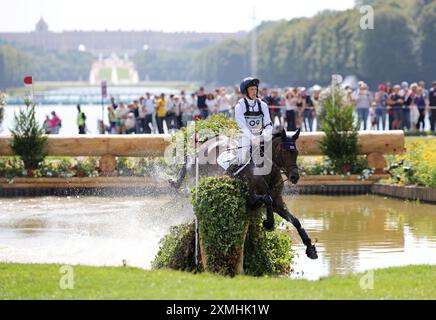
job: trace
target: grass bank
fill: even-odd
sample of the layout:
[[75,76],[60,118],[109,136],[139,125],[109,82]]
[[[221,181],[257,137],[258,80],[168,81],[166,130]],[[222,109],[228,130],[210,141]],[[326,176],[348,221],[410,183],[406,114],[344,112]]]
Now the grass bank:
[[60,272],[60,265],[7,264],[0,264],[0,299],[253,299],[257,300],[324,299],[436,299],[436,287],[433,282],[436,277],[436,266],[412,266],[375,270],[373,274],[373,289],[363,290],[360,285],[363,274],[330,277],[317,281],[295,280],[284,278],[256,278],[244,276],[229,278],[204,273],[197,275],[167,270],[149,271],[127,267],[94,267],[74,266],[73,271],[74,289],[64,291],[60,287],[60,282],[68,275]]

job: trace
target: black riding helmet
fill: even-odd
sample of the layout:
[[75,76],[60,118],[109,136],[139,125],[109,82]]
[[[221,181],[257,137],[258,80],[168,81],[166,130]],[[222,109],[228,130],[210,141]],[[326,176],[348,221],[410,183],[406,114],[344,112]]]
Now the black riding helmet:
[[247,95],[247,89],[252,86],[256,86],[258,89],[260,81],[261,80],[252,77],[248,77],[244,79],[243,79],[240,85],[240,92],[245,95]]

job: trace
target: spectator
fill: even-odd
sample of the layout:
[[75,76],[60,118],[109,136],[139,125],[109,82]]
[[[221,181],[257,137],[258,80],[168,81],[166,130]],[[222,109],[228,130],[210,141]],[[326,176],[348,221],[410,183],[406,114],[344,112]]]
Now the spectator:
[[367,124],[369,111],[372,101],[371,93],[369,92],[368,87],[365,83],[361,82],[358,88],[355,93],[354,92],[353,98],[358,116],[358,119],[359,123],[363,123],[363,130],[367,130]]
[[316,121],[316,131],[319,131],[321,126],[321,121],[320,117],[322,112],[322,107],[320,99],[321,88],[319,85],[315,85],[312,90],[312,99],[311,99],[314,106],[314,112],[313,116]]
[[108,113],[109,127],[109,133],[112,134],[117,133],[118,131],[119,121],[118,121],[116,113],[112,105],[109,105],[107,108]]
[[128,113],[125,123],[126,130],[126,134],[132,134],[136,132],[136,121],[135,116],[133,111],[132,111]]
[[217,101],[214,94],[212,93],[208,93],[207,96],[206,102],[208,113],[209,115],[218,113],[217,110]]
[[432,88],[429,91],[429,103],[430,113],[429,111],[430,119],[430,130],[436,132],[436,124],[435,126],[436,120],[436,82],[435,80],[432,84]]
[[287,131],[296,131],[296,117],[297,107],[296,103],[297,101],[295,95],[294,88],[289,88],[285,95],[285,107],[286,111],[285,116],[286,114]]
[[281,97],[279,96],[279,92],[276,88],[271,91],[271,95],[268,96],[264,98],[264,99],[267,104],[269,108],[271,117],[273,124],[275,124],[277,119],[278,119],[279,123],[279,125],[283,126],[283,122],[284,122],[281,115]]
[[197,94],[197,107],[199,110],[201,119],[207,119],[208,115],[209,117],[208,107],[206,103],[207,96],[204,90],[204,87],[200,87],[199,91]]
[[417,131],[421,131],[421,126],[420,126],[422,123],[422,131],[426,130],[425,129],[425,115],[427,103],[425,98],[424,91],[422,87],[418,86],[416,92],[414,103],[416,105],[418,112],[418,118],[416,122],[415,121],[415,126]]
[[46,117],[43,123],[43,127],[45,134],[50,134],[51,132],[51,126],[50,119],[48,115],[46,115]]
[[111,100],[111,104],[114,110],[115,110],[119,107],[118,106],[115,102],[115,101],[114,97],[111,97],[110,100]]
[[[376,112],[376,122],[377,130],[385,130],[386,121],[387,109],[387,105],[388,95],[386,92],[386,87],[383,83],[378,85],[378,91],[375,96]],[[380,124],[381,121],[381,126]]]
[[306,101],[300,90],[297,89],[296,92],[296,104],[297,108],[296,127],[301,129],[304,121],[304,111],[306,106],[305,105]]
[[393,93],[389,96],[388,103],[391,106],[392,110],[392,124],[390,128],[390,129],[394,130],[398,130],[402,129],[402,121],[403,115],[402,108],[404,104],[404,101],[403,96],[400,95],[401,86],[396,84],[393,88]]
[[180,106],[181,110],[181,126],[183,127],[187,127],[189,121],[193,120],[194,105],[192,102],[188,101],[188,100],[184,94],[181,98]]
[[404,103],[402,107],[403,113],[403,127],[400,129],[405,129],[409,131],[411,127],[410,108],[411,107],[407,104],[409,91],[409,86],[408,82],[404,81],[401,85],[400,96],[402,96]]
[[145,133],[145,118],[146,114],[145,99],[143,96],[141,96],[138,103],[138,116],[137,120],[138,132],[136,133]]
[[80,104],[78,104],[77,107],[77,126],[79,129],[79,134],[85,134],[86,132],[86,117],[85,112],[83,112],[80,108]]
[[50,120],[50,129],[52,134],[59,134],[59,131],[62,125],[62,121],[61,120],[53,110],[51,113],[52,117]]
[[116,110],[116,114],[118,119],[119,119],[120,123],[119,133],[125,134],[124,133],[126,132],[126,128],[125,124],[129,111],[124,102],[121,102]]
[[156,120],[159,134],[163,134],[164,132],[163,123],[166,117],[166,113],[167,113],[166,109],[166,105],[165,94],[161,93],[160,97],[157,99],[156,104]]
[[217,99],[217,108],[218,112],[228,117],[230,116],[230,100],[227,94],[226,95],[226,90],[225,88],[221,88],[219,91]]
[[151,128],[153,128],[153,115],[156,109],[156,102],[149,92],[147,92],[146,95],[144,102],[145,109],[144,128],[144,133],[149,134],[151,133]]

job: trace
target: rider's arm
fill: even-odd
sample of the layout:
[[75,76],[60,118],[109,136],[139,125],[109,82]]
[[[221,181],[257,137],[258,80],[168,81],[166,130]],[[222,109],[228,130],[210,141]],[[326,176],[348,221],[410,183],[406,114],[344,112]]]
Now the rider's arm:
[[272,136],[273,128],[273,124],[271,120],[270,113],[268,107],[266,103],[262,101],[261,103],[262,111],[264,115],[264,126],[263,133],[261,133],[265,136]]

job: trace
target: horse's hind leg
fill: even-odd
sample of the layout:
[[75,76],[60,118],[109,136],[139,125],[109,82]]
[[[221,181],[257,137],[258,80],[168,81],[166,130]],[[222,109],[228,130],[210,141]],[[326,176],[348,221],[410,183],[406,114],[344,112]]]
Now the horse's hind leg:
[[286,207],[283,202],[283,204],[278,206],[274,208],[277,213],[283,218],[289,222],[291,222],[297,230],[301,239],[303,243],[306,247],[306,255],[311,259],[317,259],[318,257],[316,249],[317,248],[313,245],[311,240],[304,228],[302,228],[300,221],[293,215],[288,211]]

